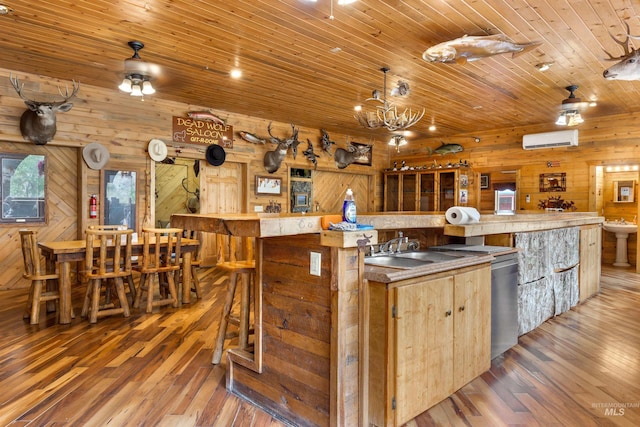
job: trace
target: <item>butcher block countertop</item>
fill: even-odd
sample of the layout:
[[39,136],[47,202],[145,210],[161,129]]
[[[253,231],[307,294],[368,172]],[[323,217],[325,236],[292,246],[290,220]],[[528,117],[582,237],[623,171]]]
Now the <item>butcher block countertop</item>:
[[[520,213],[513,215],[481,215],[479,223],[466,225],[455,225],[447,224],[444,214],[429,214],[414,212],[379,212],[381,213],[358,214],[358,223],[373,225],[375,230],[383,230],[423,228],[444,228],[444,235],[465,237],[507,233],[536,231],[592,224],[603,224],[604,218],[593,212],[565,213]],[[250,213],[248,214],[173,214],[171,221],[172,226],[201,231],[249,237],[269,237],[316,233],[322,233],[321,220],[322,215],[312,214],[280,214]]]
[[586,225],[601,224],[604,222],[604,217],[600,216],[593,212],[565,213],[555,213],[520,213],[513,215],[481,215],[479,223],[464,225],[458,225],[446,224],[444,227],[444,234],[450,236],[468,237],[507,233],[528,232],[538,231]]

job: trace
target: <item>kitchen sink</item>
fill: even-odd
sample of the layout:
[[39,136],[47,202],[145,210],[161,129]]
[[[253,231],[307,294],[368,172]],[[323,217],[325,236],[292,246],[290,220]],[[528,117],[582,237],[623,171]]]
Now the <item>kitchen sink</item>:
[[403,252],[386,255],[375,255],[365,257],[365,264],[372,265],[394,268],[407,269],[424,266],[430,264],[456,260],[464,257],[469,256],[455,253],[450,253],[427,251],[415,251],[413,252]]
[[417,251],[413,252],[403,252],[394,254],[395,257],[419,260],[427,262],[438,262],[449,261],[460,258],[465,257],[465,255],[453,253],[449,253],[429,251]]
[[365,264],[372,265],[395,268],[407,269],[411,268],[420,267],[433,262],[434,261],[426,261],[422,260],[403,257],[399,257],[392,255],[385,255],[381,256],[365,257]]

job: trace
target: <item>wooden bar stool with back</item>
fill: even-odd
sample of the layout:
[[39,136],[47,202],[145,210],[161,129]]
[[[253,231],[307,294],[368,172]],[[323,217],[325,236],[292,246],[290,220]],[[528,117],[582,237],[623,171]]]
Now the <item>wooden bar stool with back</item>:
[[[84,275],[88,282],[81,316],[88,316],[90,323],[96,323],[99,317],[122,313],[127,318],[130,314],[130,310],[123,284],[125,278],[131,277],[132,271],[132,229],[96,229],[88,228],[86,232],[86,250]],[[109,287],[113,287],[118,298],[119,306],[110,298],[111,294]],[[105,285],[105,300],[101,301],[102,289]]]
[[37,232],[32,230],[19,230],[20,235],[24,266],[24,272],[23,277],[31,281],[27,304],[24,316],[25,319],[30,319],[30,324],[39,324],[40,307],[42,302],[51,302],[55,303],[56,310],[59,316],[59,303],[60,299],[59,280],[59,276],[57,272],[43,272],[41,268],[41,257],[40,252],[37,246]]
[[[143,240],[143,252],[142,257],[134,268],[141,273],[140,279],[134,304],[136,308],[140,306],[140,301],[144,292],[146,292],[146,312],[150,314],[155,306],[171,305],[178,308],[178,295],[174,277],[181,267],[181,242],[183,230],[178,228],[143,228],[142,236]],[[163,279],[167,281],[168,294],[161,289]],[[155,274],[157,277],[157,281],[153,279]],[[154,297],[159,294],[159,298]],[[157,287],[153,286],[157,283]]]

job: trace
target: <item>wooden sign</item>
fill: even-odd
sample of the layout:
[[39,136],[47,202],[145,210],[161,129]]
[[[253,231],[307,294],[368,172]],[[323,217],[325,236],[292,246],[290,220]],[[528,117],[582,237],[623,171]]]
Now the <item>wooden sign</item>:
[[226,124],[221,124],[213,121],[197,120],[186,117],[179,117],[173,116],[173,142],[178,143],[202,145],[206,145],[217,144],[225,148],[233,148],[233,127]]

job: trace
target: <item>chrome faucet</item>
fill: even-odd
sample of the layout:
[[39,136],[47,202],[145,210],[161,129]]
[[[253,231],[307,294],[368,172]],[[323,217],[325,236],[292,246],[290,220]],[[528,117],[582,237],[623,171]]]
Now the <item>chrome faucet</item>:
[[624,217],[621,217],[620,222],[619,220],[620,224],[624,224],[626,223]]
[[385,253],[394,254],[393,248],[393,244],[397,244],[395,253],[401,252],[402,244],[408,244],[408,237],[404,236],[402,231],[398,231],[398,237],[392,239],[386,242],[380,246],[380,252]]

